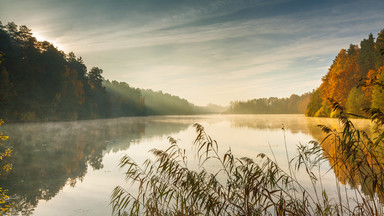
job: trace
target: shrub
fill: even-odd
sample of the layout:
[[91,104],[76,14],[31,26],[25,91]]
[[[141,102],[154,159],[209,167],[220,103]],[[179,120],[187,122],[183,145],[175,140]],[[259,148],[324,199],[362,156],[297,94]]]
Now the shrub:
[[[8,160],[11,155],[11,149],[4,147],[1,142],[0,145],[0,180],[6,176],[8,172],[12,169],[12,165]],[[9,197],[7,194],[8,191],[0,186],[0,212],[1,214],[5,213],[4,214],[8,212],[11,206],[11,204],[9,201]],[[4,141],[8,140],[8,136],[3,132],[0,132],[0,141]],[[1,119],[0,121],[0,126],[4,123]]]

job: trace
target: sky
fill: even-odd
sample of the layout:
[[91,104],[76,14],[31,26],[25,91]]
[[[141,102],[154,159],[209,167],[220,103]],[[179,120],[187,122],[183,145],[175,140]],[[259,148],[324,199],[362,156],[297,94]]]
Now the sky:
[[0,20],[3,24],[12,21],[19,25],[26,25],[37,39],[49,41],[66,53],[73,51],[77,57],[81,56],[88,68],[98,67],[104,70],[103,75],[106,79],[127,82],[131,87],[158,90],[182,97],[197,105],[215,104],[226,105],[233,101],[267,97],[288,97],[292,94],[301,94],[311,91],[320,85],[322,76],[326,74],[335,57],[342,48],[347,49],[350,44],[358,44],[371,33],[375,36],[384,28],[384,0],[148,0],[0,0]]

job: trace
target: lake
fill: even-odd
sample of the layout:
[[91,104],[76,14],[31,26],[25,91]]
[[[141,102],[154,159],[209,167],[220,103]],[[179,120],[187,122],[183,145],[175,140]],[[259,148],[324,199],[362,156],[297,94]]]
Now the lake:
[[[110,196],[115,186],[119,185],[130,188],[124,179],[124,170],[118,168],[119,160],[127,154],[140,164],[151,155],[148,151],[153,148],[166,149],[169,145],[167,139],[170,136],[178,140],[181,147],[186,149],[189,153],[189,159],[192,163],[197,160],[193,151],[192,143],[196,136],[194,123],[198,123],[204,126],[207,133],[219,143],[219,148],[222,154],[230,148],[235,156],[255,158],[257,154],[262,153],[275,157],[278,163],[286,170],[287,166],[285,139],[290,159],[296,154],[296,147],[299,143],[306,144],[312,140],[321,140],[324,135],[317,125],[324,124],[333,127],[339,127],[338,119],[316,118],[311,118],[300,115],[202,115],[198,116],[173,116],[139,117],[67,122],[29,123],[22,123],[6,124],[0,129],[7,132],[10,137],[9,142],[13,147],[13,169],[6,181],[2,180],[1,186],[9,189],[9,193],[16,205],[14,211],[24,215],[111,215]],[[323,183],[330,192],[335,191],[335,176],[332,171],[323,176]],[[358,120],[359,127],[369,129],[369,120]],[[326,163],[323,169],[324,173],[331,167]],[[213,164],[208,168],[214,172],[217,167]],[[303,179],[305,185],[310,183]]]

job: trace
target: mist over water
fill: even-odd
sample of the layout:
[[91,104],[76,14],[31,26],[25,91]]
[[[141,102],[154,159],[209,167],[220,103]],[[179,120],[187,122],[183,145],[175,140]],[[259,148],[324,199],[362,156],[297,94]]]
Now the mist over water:
[[[119,161],[123,155],[127,154],[139,164],[152,155],[147,152],[153,148],[165,149],[169,146],[167,139],[170,136],[178,140],[180,146],[189,152],[189,160],[193,168],[197,162],[192,143],[196,136],[193,124],[198,123],[204,126],[207,133],[218,142],[220,152],[225,153],[230,147],[235,156],[239,157],[246,156],[254,159],[258,153],[265,153],[271,157],[275,157],[280,166],[287,168],[286,155],[284,139],[286,139],[289,157],[294,157],[296,150],[296,146],[300,143],[305,144],[312,140],[317,140],[321,141],[324,136],[317,125],[324,124],[335,128],[340,126],[337,119],[317,118],[308,118],[301,115],[203,115],[199,116],[175,116],[141,117],[68,122],[33,123],[17,124],[5,124],[1,131],[6,131],[10,137],[9,142],[13,147],[13,169],[3,184],[4,188],[8,188],[15,205],[14,212],[37,215],[111,215],[110,196],[114,186],[120,185],[129,188],[124,179],[124,170],[118,168]],[[332,171],[323,178],[324,184],[330,188],[335,186],[335,177]],[[369,131],[369,121],[363,120],[356,120],[356,125]],[[218,167],[210,163],[208,169],[214,172]],[[328,170],[330,166],[326,164],[324,171]]]

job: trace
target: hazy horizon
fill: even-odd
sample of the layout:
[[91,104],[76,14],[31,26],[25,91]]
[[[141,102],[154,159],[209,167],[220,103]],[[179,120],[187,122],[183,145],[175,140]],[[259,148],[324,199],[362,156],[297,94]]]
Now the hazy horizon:
[[134,87],[166,92],[184,98],[197,105],[216,104],[227,106],[230,101],[267,97],[288,97],[292,94],[302,94],[318,87],[336,55],[343,48],[348,48],[350,44],[358,44],[371,33],[376,37],[378,32],[384,28],[384,1],[377,0],[359,1],[283,1],[279,0],[269,1],[256,0],[232,1],[227,0],[207,1],[102,1],[54,1],[40,0],[32,1],[22,0],[18,1],[0,0],[0,20],[5,24],[12,21],[19,25],[25,25],[31,29],[38,40],[48,40],[67,53],[71,51],[82,57],[89,70],[94,65],[104,70],[103,76],[107,79],[125,82]]

